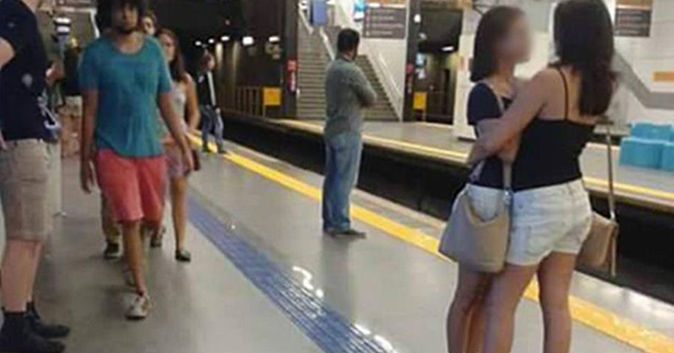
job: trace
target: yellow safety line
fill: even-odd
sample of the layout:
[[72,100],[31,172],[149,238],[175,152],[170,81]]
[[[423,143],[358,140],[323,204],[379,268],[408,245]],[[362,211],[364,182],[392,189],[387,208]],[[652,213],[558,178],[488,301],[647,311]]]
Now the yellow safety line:
[[[386,138],[376,137],[370,135],[364,134],[364,139],[386,144],[439,155],[450,159],[454,161],[464,163],[468,156],[468,153],[449,151],[437,148],[406,142]],[[674,201],[674,193],[625,183],[615,183],[614,186],[617,191],[621,191],[627,193],[652,197],[658,199]],[[596,187],[607,188],[608,184],[606,180],[598,178],[585,176],[584,180],[587,185],[591,185]],[[284,124],[300,126],[315,132],[321,132],[321,128],[313,124],[295,121],[283,121]]]
[[[578,298],[570,296],[570,305],[573,319],[617,340],[642,350],[648,353],[674,353],[674,339],[656,331],[650,330],[605,309]],[[429,253],[446,260],[438,251],[438,239],[359,206],[352,204],[351,209],[353,217],[398,239],[424,250]],[[317,201],[321,201],[321,193],[319,189],[281,172],[234,153],[230,152],[222,157],[226,160],[275,182],[287,188]],[[531,283],[524,296],[532,301],[538,301],[538,289],[535,283]],[[193,136],[189,136],[195,144],[200,145],[201,141]],[[215,151],[215,146],[211,144],[210,149]]]

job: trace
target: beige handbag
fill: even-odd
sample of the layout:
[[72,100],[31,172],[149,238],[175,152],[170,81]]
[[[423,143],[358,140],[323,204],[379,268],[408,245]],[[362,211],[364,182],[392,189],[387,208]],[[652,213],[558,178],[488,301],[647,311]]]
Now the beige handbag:
[[[468,194],[465,187],[460,193],[455,201],[453,209],[442,236],[439,248],[440,253],[462,265],[479,272],[494,273],[500,272],[504,267],[509,238],[510,220],[510,201],[511,169],[509,165],[504,164],[504,199],[497,216],[489,221],[482,221],[473,208]],[[499,102],[501,111],[503,112],[503,104],[500,98],[495,94]],[[472,176],[479,174],[482,166],[478,166]]]
[[594,270],[605,272],[612,277],[616,277],[617,263],[617,240],[619,232],[619,225],[616,220],[612,153],[611,149],[610,126],[607,124],[606,141],[608,160],[608,191],[609,219],[595,212],[593,216],[593,222],[592,227],[578,257],[578,264],[583,267]]

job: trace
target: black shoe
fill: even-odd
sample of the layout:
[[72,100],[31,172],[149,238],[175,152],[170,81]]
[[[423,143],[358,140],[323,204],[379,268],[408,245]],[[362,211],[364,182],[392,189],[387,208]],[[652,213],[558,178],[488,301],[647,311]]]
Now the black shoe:
[[349,229],[338,231],[335,236],[350,238],[366,238],[366,234],[367,233],[350,228]]
[[166,229],[163,225],[160,230],[156,233],[152,234],[150,244],[151,248],[161,248],[163,244],[163,238],[166,232]]
[[108,242],[105,249],[103,253],[105,259],[110,260],[112,260],[119,259],[122,255],[120,244],[111,242]]
[[226,154],[227,152],[227,151],[224,147],[224,145],[223,147],[222,145],[217,147],[218,154]]
[[202,151],[204,153],[210,153],[210,150],[207,144],[203,144]]
[[57,338],[62,338],[68,336],[70,332],[70,328],[66,326],[62,325],[54,324],[48,324],[42,321],[42,319],[35,307],[34,303],[28,303],[27,308],[26,317],[26,321],[30,330],[41,337],[50,339]]
[[59,342],[51,341],[40,336],[28,328],[25,313],[5,313],[5,320],[3,324],[2,330],[0,330],[0,352],[23,353],[62,353],[65,349],[65,345]]
[[186,250],[176,250],[175,255],[175,259],[180,262],[191,262],[191,253]]

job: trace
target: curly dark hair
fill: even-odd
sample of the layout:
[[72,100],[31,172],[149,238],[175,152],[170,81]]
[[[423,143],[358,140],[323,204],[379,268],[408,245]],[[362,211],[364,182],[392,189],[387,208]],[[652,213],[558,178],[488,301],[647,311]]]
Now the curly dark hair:
[[581,87],[579,109],[581,114],[593,116],[603,115],[607,111],[616,86],[617,75],[611,66],[615,54],[613,26],[609,12],[602,0],[565,0],[558,5],[554,17],[554,35],[556,50],[559,60],[552,66],[569,66],[581,75]]
[[140,28],[143,19],[149,12],[148,0],[98,0],[97,6],[96,25],[101,32],[112,27],[112,13],[115,8],[121,8],[129,6],[138,10],[138,25]]

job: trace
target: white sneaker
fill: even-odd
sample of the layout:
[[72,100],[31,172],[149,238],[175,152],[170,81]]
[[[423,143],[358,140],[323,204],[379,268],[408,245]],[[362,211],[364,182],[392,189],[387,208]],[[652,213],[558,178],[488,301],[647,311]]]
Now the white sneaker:
[[149,314],[151,306],[149,297],[147,294],[143,295],[138,294],[134,294],[131,304],[128,309],[126,313],[126,318],[130,320],[142,320],[146,318]]

